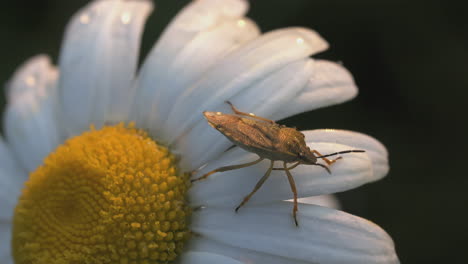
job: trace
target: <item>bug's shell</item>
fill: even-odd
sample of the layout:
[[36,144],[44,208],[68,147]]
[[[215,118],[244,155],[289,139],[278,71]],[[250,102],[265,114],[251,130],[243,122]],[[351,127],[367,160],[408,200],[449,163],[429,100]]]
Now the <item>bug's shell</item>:
[[305,142],[303,134],[295,129],[283,126],[278,124],[254,119],[233,114],[226,114],[219,112],[204,112],[204,115],[210,125],[219,131],[224,135],[232,142],[236,145],[250,152],[255,153],[261,157],[266,159],[290,162],[294,162],[304,160],[308,163],[310,162],[315,163],[316,161],[315,157],[310,151]]

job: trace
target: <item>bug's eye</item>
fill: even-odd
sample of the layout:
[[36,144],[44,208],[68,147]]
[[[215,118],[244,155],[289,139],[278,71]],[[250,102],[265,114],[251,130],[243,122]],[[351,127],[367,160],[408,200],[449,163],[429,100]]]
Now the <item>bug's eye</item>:
[[298,156],[299,154],[299,157],[304,157],[305,155],[305,153],[303,152],[299,152]]

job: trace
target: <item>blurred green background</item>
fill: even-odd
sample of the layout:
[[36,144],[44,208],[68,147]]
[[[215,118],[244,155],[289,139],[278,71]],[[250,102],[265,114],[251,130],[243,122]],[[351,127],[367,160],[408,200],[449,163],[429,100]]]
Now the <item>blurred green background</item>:
[[[381,1],[296,0],[292,1],[269,0],[259,1],[252,0],[249,16],[257,22],[263,31],[290,26],[303,26],[315,29],[331,44],[330,50],[316,57],[342,62],[353,74],[361,94],[353,101],[295,116],[282,122],[300,129],[335,128],[354,130],[370,134],[383,142],[389,149],[391,168],[388,178],[339,195],[345,211],[372,220],[384,228],[394,239],[402,263],[466,263],[464,250],[468,245],[467,215],[468,195],[468,177],[464,166],[467,156],[467,114],[462,106],[468,102],[468,32],[467,7],[464,1],[405,1],[401,0]],[[34,1],[6,1],[0,11],[0,31],[2,38],[0,44],[0,82],[5,83],[24,60],[38,53],[48,53],[56,63],[65,24],[72,14],[89,1],[38,0]],[[160,0],[156,2],[156,9],[148,21],[143,40],[142,57],[146,54],[164,27],[182,6],[189,1]],[[4,106],[4,95],[0,102]]]

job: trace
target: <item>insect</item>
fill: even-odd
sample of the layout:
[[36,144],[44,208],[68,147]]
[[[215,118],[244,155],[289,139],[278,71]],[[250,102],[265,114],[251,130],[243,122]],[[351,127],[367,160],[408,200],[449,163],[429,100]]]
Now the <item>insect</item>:
[[[326,158],[335,155],[356,152],[366,152],[363,150],[347,150],[323,155],[316,150],[312,150],[306,145],[304,134],[294,128],[287,127],[276,123],[272,120],[257,116],[251,113],[240,112],[231,102],[226,101],[231,107],[234,114],[226,114],[219,112],[210,112],[206,111],[203,113],[209,124],[220,132],[236,145],[250,152],[257,154],[259,158],[251,162],[235,165],[220,167],[192,180],[192,182],[203,180],[215,173],[238,169],[254,165],[266,159],[270,160],[270,166],[264,175],[257,183],[254,188],[242,201],[235,209],[236,212],[249,201],[249,200],[268,178],[273,170],[280,170],[285,171],[292,191],[294,199],[293,216],[296,226],[298,226],[297,216],[296,215],[298,210],[297,193],[295,182],[290,170],[302,164],[319,166],[325,169],[329,173],[331,173],[329,166],[336,162],[340,157],[331,160]],[[283,168],[274,168],[274,161],[279,161],[283,162]],[[327,165],[316,162],[321,158]],[[293,164],[288,167],[289,162]]]

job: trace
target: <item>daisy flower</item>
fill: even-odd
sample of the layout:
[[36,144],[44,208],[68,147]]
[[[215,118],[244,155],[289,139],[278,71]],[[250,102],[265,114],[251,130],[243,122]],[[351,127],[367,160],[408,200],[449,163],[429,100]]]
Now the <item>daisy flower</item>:
[[[67,27],[57,67],[44,55],[35,56],[20,67],[6,86],[7,105],[4,117],[4,138],[0,142],[0,263],[44,263],[233,263],[399,263],[392,240],[383,230],[371,222],[335,209],[300,203],[297,228],[291,216],[292,194],[284,173],[276,171],[245,207],[236,214],[233,209],[251,189],[268,166],[268,162],[251,167],[212,175],[206,180],[190,184],[190,173],[198,168],[198,176],[217,167],[253,160],[255,155],[230,146],[229,141],[206,123],[202,114],[204,110],[229,112],[224,100],[230,100],[238,107],[274,120],[348,100],[358,93],[350,74],[338,64],[308,57],[327,48],[327,43],[313,30],[302,28],[287,28],[261,34],[253,21],[245,17],[249,3],[241,0],[200,0],[192,2],[175,17],[138,69],[137,59],[143,25],[152,8],[152,1],[101,0],[92,2],[73,17]],[[366,153],[351,153],[331,166],[331,174],[315,166],[299,166],[292,171],[297,184],[299,197],[319,196],[350,189],[382,178],[388,172],[387,151],[377,140],[359,133],[340,130],[303,131],[308,146],[325,154],[347,149],[365,149]]]

